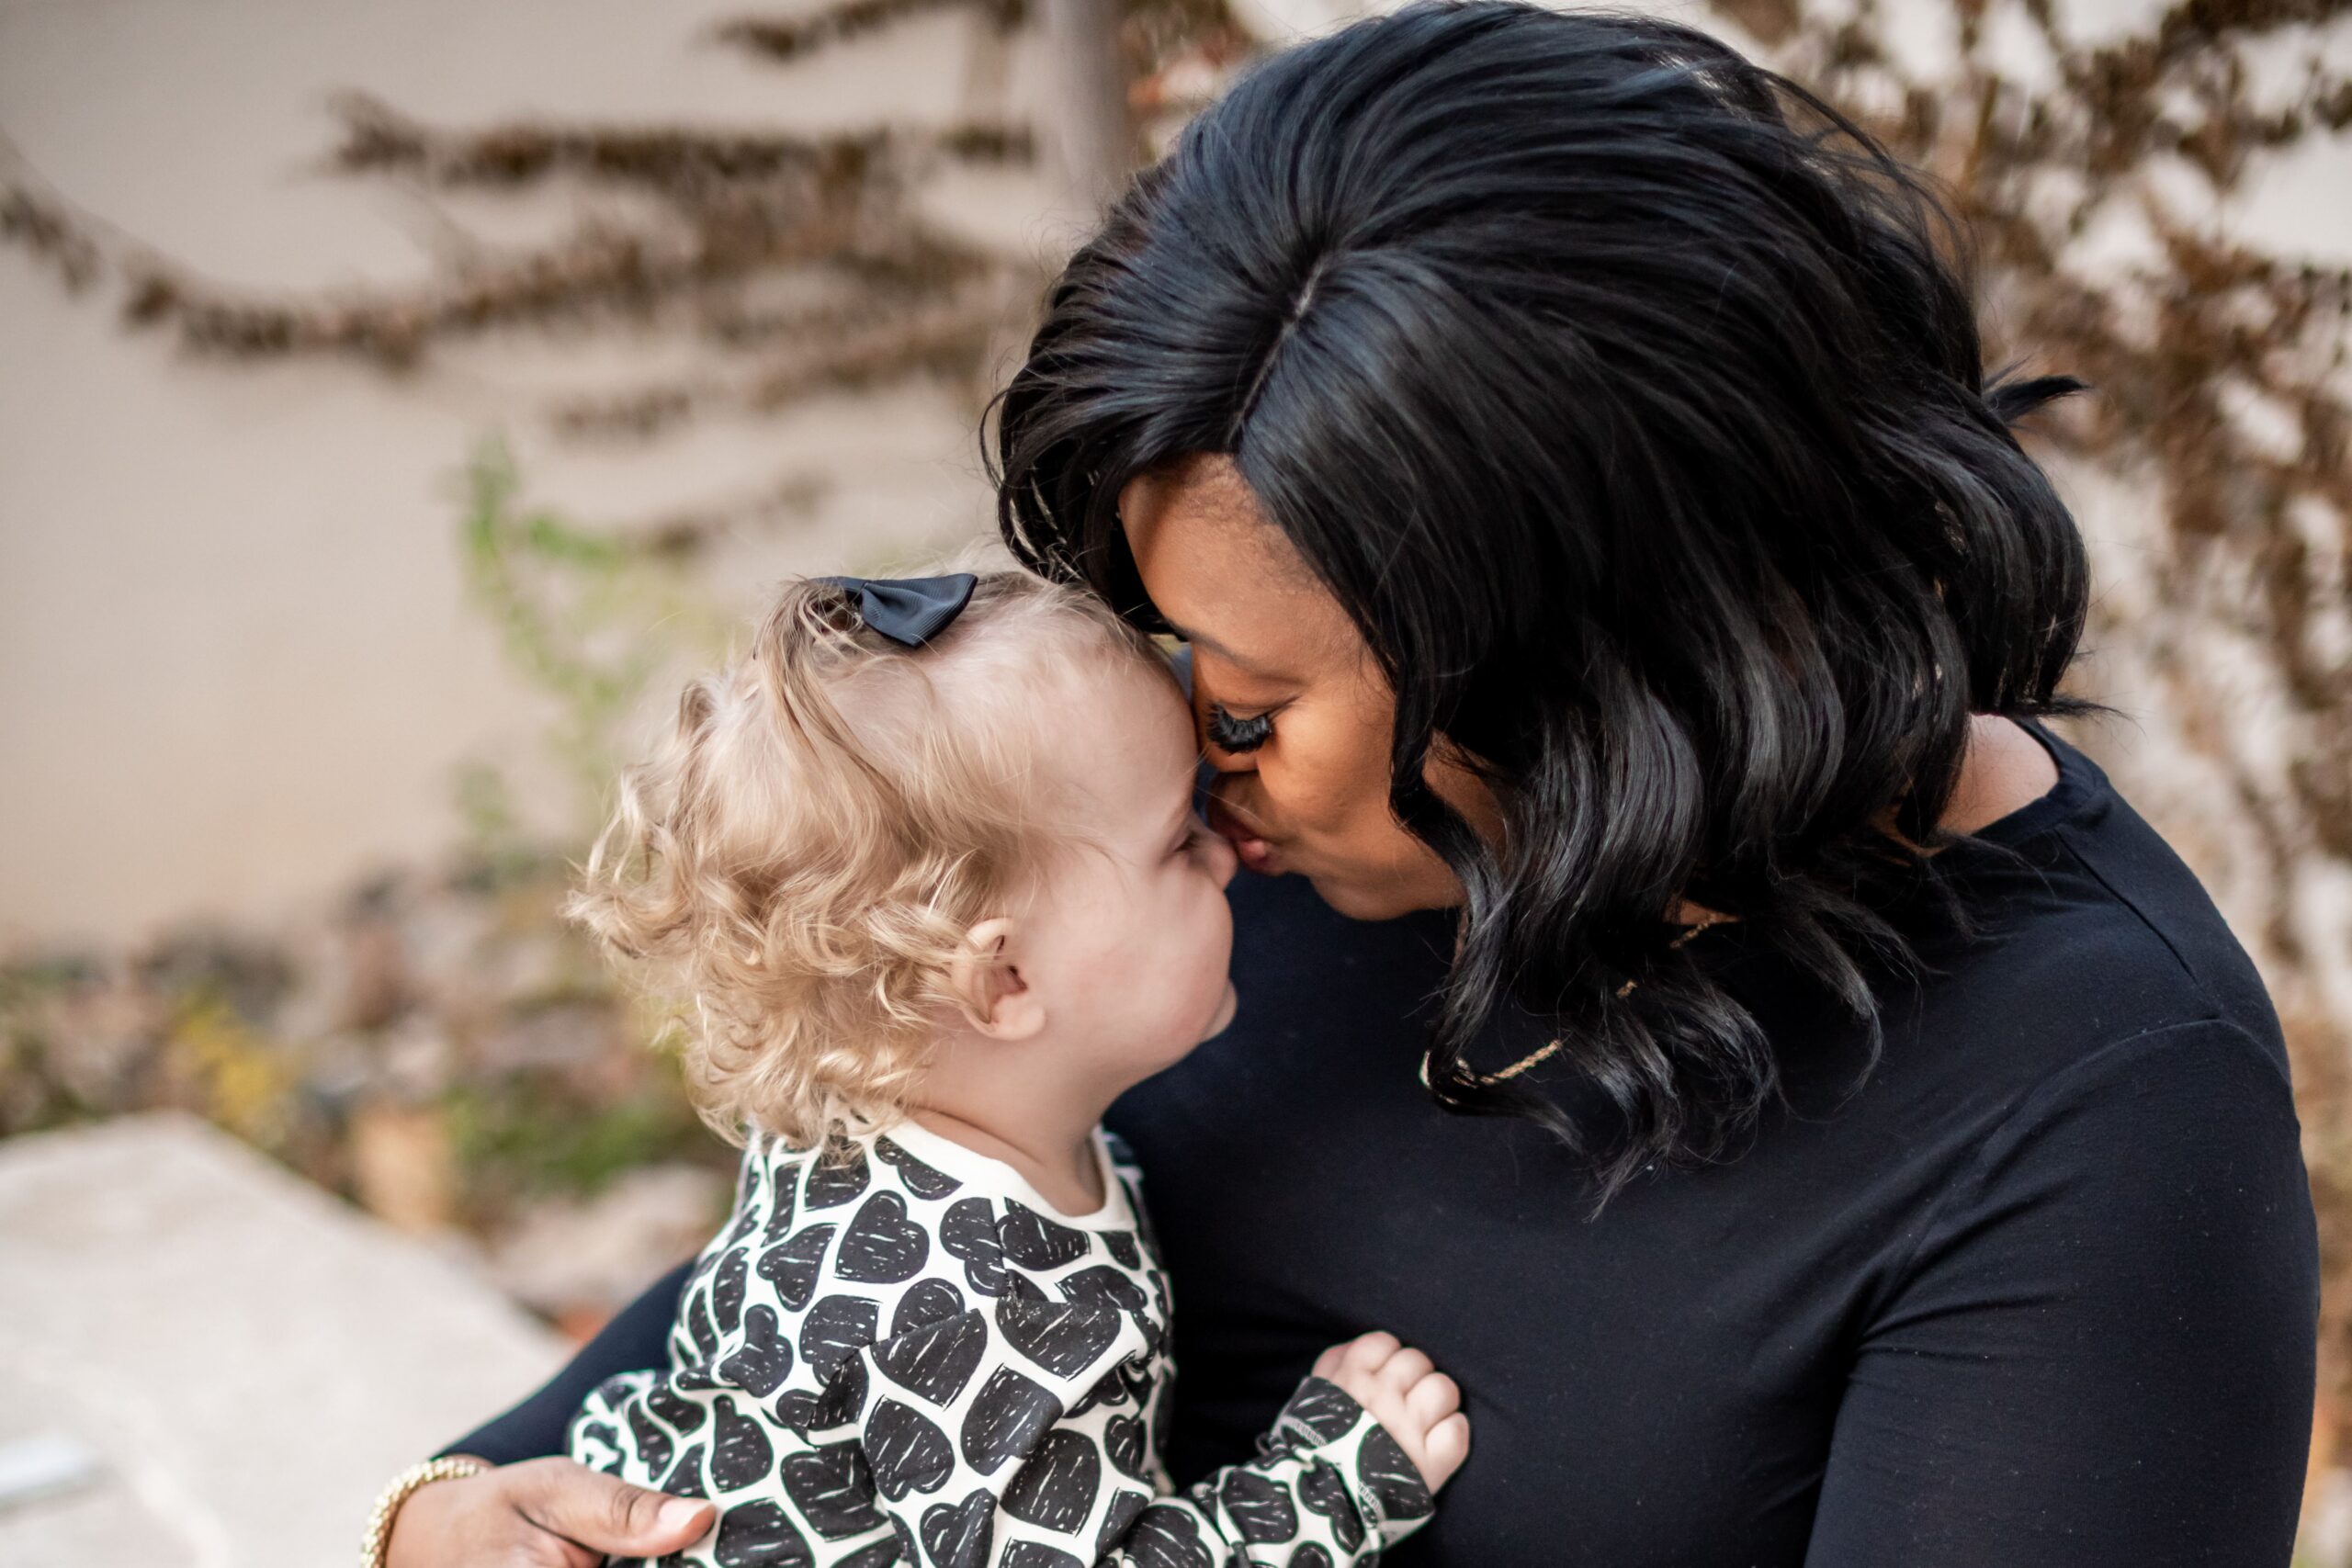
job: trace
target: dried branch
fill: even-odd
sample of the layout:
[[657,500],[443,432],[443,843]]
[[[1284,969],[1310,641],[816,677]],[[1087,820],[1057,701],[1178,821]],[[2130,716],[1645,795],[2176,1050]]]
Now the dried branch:
[[1011,33],[1027,20],[1027,0],[841,0],[811,12],[789,18],[741,17],[719,25],[714,31],[718,40],[773,62],[791,62],[920,17],[962,11],[979,15],[1000,33]]

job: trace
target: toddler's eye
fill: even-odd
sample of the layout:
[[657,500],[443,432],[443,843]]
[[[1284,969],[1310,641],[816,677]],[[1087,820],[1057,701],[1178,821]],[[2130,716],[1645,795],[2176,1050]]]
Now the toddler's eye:
[[1251,751],[1262,746],[1273,734],[1273,718],[1271,713],[1240,717],[1231,715],[1221,705],[1212,705],[1205,727],[1207,738],[1218,750],[1237,753]]

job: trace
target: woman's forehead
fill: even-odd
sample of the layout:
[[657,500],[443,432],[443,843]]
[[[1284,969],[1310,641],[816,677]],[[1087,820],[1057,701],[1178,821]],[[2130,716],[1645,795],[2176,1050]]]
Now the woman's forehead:
[[1131,554],[1155,608],[1170,626],[1204,649],[1239,664],[1274,671],[1317,662],[1357,640],[1342,609],[1315,577],[1296,549],[1272,522],[1229,457],[1204,454],[1133,480],[1121,491],[1120,513]]

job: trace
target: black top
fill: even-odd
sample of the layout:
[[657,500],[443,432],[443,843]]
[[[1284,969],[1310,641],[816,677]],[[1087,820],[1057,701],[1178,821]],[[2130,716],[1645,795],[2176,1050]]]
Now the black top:
[[[1728,1164],[1652,1170],[1591,1219],[1587,1181],[1535,1128],[1447,1116],[1415,1081],[1423,1034],[1414,1017],[1442,976],[1451,921],[1440,914],[1364,926],[1331,915],[1300,880],[1237,882],[1236,1025],[1119,1102],[1109,1121],[1134,1146],[1174,1284],[1179,1421],[1170,1461],[1179,1481],[1243,1456],[1322,1347],[1374,1326],[1423,1348],[1463,1386],[1474,1451],[1426,1530],[1393,1553],[1396,1567],[1590,1563],[1611,1568],[1860,1567],[2287,1562],[2311,1422],[2317,1290],[2316,1238],[2280,1036],[2256,973],[2188,871],[2080,753],[2043,733],[2061,771],[2054,791],[1946,852],[1942,863],[1980,917],[1975,938],[1923,936],[1926,979],[1885,984],[1883,1055],[1859,1089],[1863,1031],[1728,924],[1692,944],[1761,1021],[1782,1062],[1792,1101]],[[673,1274],[600,1337],[548,1391],[455,1447],[502,1461],[559,1451],[565,1417],[600,1377],[657,1362],[678,1279]],[[1490,1067],[1540,1043],[1519,1026],[1498,1026]]]

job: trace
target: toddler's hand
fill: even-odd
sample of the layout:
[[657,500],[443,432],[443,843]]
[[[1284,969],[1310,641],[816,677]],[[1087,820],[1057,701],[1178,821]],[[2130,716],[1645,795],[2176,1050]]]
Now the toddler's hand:
[[1373,1415],[1401,1446],[1433,1495],[1464,1462],[1469,1445],[1469,1426],[1460,1408],[1460,1392],[1453,1380],[1434,1371],[1431,1360],[1420,1351],[1404,1347],[1394,1335],[1375,1331],[1324,1351],[1312,1369],[1314,1374],[1336,1383]]

